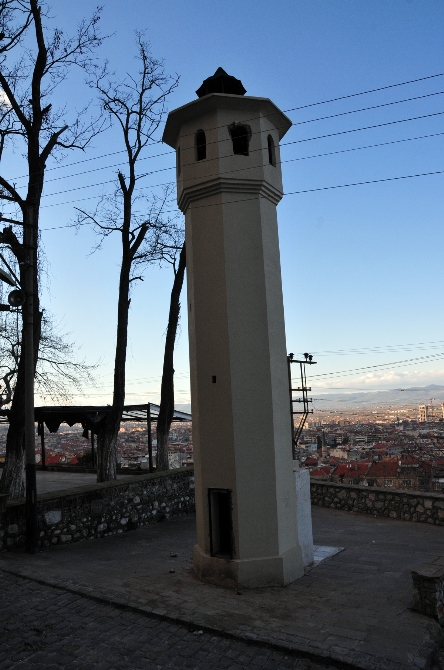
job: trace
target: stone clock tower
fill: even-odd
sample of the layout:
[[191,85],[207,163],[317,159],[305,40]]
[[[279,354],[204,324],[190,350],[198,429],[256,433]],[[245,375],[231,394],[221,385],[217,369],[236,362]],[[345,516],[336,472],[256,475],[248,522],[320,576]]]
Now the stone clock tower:
[[292,123],[268,98],[246,96],[242,83],[219,68],[197,91],[198,99],[170,112],[162,140],[176,150],[178,205],[185,215],[186,233],[189,337],[197,518],[197,544],[194,550],[194,568],[199,578],[228,585],[250,587],[287,584],[304,574],[303,561],[298,536],[295,483],[293,469],[285,331],[276,207],[283,195],[279,148],[279,142]]

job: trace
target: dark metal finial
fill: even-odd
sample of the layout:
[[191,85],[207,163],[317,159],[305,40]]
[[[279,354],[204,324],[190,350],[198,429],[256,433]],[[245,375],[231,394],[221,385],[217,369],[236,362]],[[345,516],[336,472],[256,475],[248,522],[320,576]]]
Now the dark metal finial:
[[212,93],[222,93],[236,95],[245,95],[246,91],[241,81],[232,76],[227,74],[220,66],[214,74],[214,75],[204,80],[201,86],[197,89],[196,93],[199,98]]

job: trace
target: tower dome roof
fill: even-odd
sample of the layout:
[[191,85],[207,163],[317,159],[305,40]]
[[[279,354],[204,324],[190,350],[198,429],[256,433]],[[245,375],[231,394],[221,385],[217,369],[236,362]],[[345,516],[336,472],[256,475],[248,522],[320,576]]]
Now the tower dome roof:
[[196,93],[199,98],[212,93],[223,93],[235,95],[243,95],[247,92],[241,81],[233,76],[228,75],[220,66],[214,74],[214,75],[204,80],[201,86],[197,89]]

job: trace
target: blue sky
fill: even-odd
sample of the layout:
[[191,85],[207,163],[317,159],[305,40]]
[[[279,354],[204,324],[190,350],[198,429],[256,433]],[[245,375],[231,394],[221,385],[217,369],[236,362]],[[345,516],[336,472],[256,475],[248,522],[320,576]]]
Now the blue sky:
[[[407,360],[399,365],[317,378],[312,387],[319,392],[336,388],[382,389],[444,382],[444,337],[442,300],[444,174],[292,195],[296,191],[444,170],[444,76],[302,109],[298,107],[444,72],[444,4],[438,0],[373,0],[221,1],[135,0],[109,0],[103,5],[103,32],[113,34],[99,52],[121,76],[134,69],[134,30],[145,28],[154,56],[165,58],[166,71],[180,74],[180,85],[168,101],[170,110],[194,99],[197,86],[219,66],[242,80],[248,95],[270,97],[295,123],[285,138],[282,153],[285,196],[278,209],[288,350],[317,352],[317,375]],[[75,217],[74,206],[93,207],[94,198],[106,189],[115,175],[119,156],[99,157],[122,149],[117,131],[99,137],[85,155],[71,154],[60,164],[50,163],[41,215],[42,241],[49,267],[43,299],[89,363],[100,361],[97,386],[75,402],[110,402],[115,333],[119,249],[117,238],[106,244],[101,252],[90,255],[95,239],[91,230],[49,229],[70,224]],[[151,268],[134,292],[130,315],[127,402],[158,401],[172,270]],[[187,325],[183,315],[175,362],[177,403],[189,401]],[[94,9],[92,2],[59,0],[52,8],[58,24],[67,29]],[[60,91],[60,101],[80,105],[92,95],[77,74]],[[153,170],[174,167],[173,153],[145,161]],[[147,178],[144,187],[175,179],[173,169]],[[10,162],[11,176],[25,174],[19,153]],[[428,117],[345,134],[356,129],[427,115]],[[164,150],[157,145],[145,152],[150,157]],[[411,359],[432,355],[438,358],[425,363]],[[429,95],[423,98],[392,105],[388,103]],[[355,112],[378,104],[386,107]],[[306,157],[334,152],[343,152],[315,158]],[[344,133],[319,140],[313,137]],[[337,114],[343,115],[318,121],[313,120]],[[91,159],[74,167],[72,162]]]

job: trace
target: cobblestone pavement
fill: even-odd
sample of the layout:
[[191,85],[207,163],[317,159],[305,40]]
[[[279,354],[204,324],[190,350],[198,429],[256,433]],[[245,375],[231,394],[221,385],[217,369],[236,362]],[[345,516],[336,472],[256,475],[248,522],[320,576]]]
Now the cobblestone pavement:
[[290,670],[328,670],[329,666],[289,656],[282,652],[194,630],[129,611],[123,611],[107,604],[92,601],[80,596],[8,574],[0,572],[1,607],[0,612],[0,669],[12,668],[19,670],[48,670],[52,668],[108,670],[125,670],[140,668],[144,670],[182,669],[217,670]]
[[345,547],[344,551],[317,566],[306,575],[285,588],[243,589],[239,592],[202,583],[195,578],[191,569],[191,559],[195,537],[195,521],[193,517],[180,518],[94,541],[53,547],[31,556],[23,552],[5,552],[0,555],[0,570],[66,590],[72,593],[139,610],[142,615],[162,617],[181,625],[203,629],[216,635],[228,635],[250,644],[251,639],[272,645],[283,653],[295,649],[317,662],[347,664],[367,670],[406,670],[427,668],[443,639],[437,621],[409,610],[413,594],[411,570],[443,553],[442,528],[425,524],[374,518],[326,508],[312,507],[315,544]]

